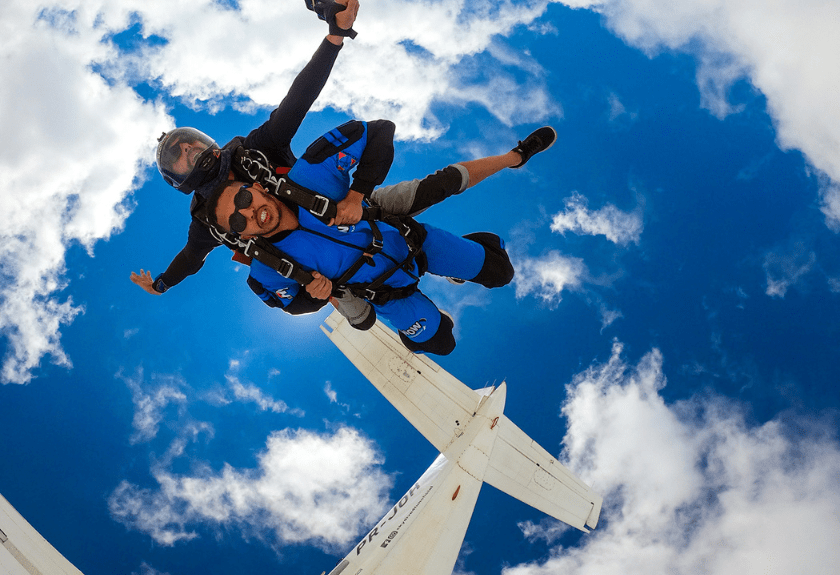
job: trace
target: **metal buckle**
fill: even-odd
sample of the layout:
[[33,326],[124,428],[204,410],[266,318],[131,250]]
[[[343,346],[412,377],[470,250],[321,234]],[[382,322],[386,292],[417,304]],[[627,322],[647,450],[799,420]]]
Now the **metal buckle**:
[[282,259],[276,271],[285,278],[290,278],[294,270],[294,265],[290,261],[286,259]]
[[255,240],[252,238],[244,245],[243,250],[243,254],[248,257],[252,258],[256,256],[256,252],[254,252]]
[[371,243],[371,247],[375,249],[377,251],[381,251],[384,245],[384,244],[382,239],[373,238],[372,242]]
[[[321,195],[315,195],[313,198],[313,207],[308,211],[317,217],[323,217],[326,213],[329,206],[329,199]],[[317,206],[318,202],[323,202],[319,209]]]

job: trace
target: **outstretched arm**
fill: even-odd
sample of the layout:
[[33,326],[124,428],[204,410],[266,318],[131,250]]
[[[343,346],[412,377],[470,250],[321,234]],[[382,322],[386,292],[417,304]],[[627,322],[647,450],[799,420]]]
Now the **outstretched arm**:
[[[308,63],[297,75],[285,97],[271,115],[268,121],[252,131],[245,139],[244,146],[249,149],[258,149],[264,152],[271,162],[286,167],[291,167],[296,159],[291,150],[290,144],[308,111],[320,94],[328,79],[338,54],[342,47],[343,37],[330,35],[325,38]],[[340,4],[347,4],[348,8],[337,14],[336,18],[340,26],[351,27],[358,11],[358,0],[339,0]]]
[[201,269],[208,254],[216,247],[220,245],[218,240],[214,238],[207,228],[193,220],[190,226],[188,241],[184,247],[173,259],[165,271],[158,278],[166,288],[156,284],[150,273],[141,269],[140,274],[133,272],[130,277],[131,281],[149,293],[158,295],[181,282],[185,278],[196,273]]

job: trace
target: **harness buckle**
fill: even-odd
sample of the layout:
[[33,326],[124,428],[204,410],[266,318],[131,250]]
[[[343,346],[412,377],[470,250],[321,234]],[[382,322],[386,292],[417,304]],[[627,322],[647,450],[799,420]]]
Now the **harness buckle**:
[[251,258],[255,257],[254,251],[253,251],[256,245],[254,240],[252,237],[243,247],[242,253],[246,256]]
[[294,264],[287,259],[283,258],[280,263],[277,267],[276,271],[282,276],[287,279],[291,277],[294,271]]
[[309,209],[310,213],[311,213],[317,217],[323,217],[326,213],[328,209],[330,200],[324,196],[316,194],[313,198],[313,206]]
[[371,247],[377,251],[381,251],[384,246],[384,243],[382,238],[373,238],[371,242]]

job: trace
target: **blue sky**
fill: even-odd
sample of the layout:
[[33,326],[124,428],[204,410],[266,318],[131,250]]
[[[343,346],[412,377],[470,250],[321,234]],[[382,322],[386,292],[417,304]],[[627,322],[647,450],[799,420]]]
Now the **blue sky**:
[[[518,273],[511,287],[490,291],[424,277],[424,291],[456,317],[457,349],[438,363],[473,388],[508,381],[507,416],[605,496],[602,522],[594,533],[580,537],[492,488],[482,490],[456,571],[461,574],[805,572],[831,573],[838,561],[840,494],[837,379],[840,299],[840,122],[836,3],[743,0],[502,2],[487,8],[451,0],[420,3],[366,1],[327,87],[293,143],[294,151],[349,117],[393,119],[398,127],[397,155],[387,182],[420,177],[453,161],[505,152],[534,128],[547,123],[558,129],[558,143],[519,171],[507,171],[425,213],[420,219],[458,233],[488,230],[503,235]],[[324,36],[326,27],[296,2],[149,3],[80,0],[42,4],[6,3],[1,12],[4,87],[0,95],[0,127],[16,137],[0,160],[7,176],[0,207],[4,217],[0,322],[4,350],[0,410],[4,433],[0,492],[86,575],[327,571],[434,460],[435,450],[395,412],[319,332],[324,313],[295,319],[265,307],[246,287],[247,270],[216,249],[200,273],[158,298],[129,283],[130,271],[161,272],[186,239],[189,199],[163,184],[152,164],[156,136],[175,125],[194,125],[223,143],[261,123]]]

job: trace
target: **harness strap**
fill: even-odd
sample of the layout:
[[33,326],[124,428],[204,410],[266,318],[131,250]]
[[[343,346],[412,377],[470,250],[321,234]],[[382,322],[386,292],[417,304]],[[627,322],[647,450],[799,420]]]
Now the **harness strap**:
[[[327,223],[337,215],[337,203],[329,198],[302,186],[278,174],[277,170],[273,170],[265,154],[258,150],[247,150],[241,146],[234,151],[234,170],[237,176],[252,183],[258,182],[270,193],[279,199],[287,200],[303,208],[321,220]],[[363,206],[361,220],[370,221],[381,219],[384,214],[383,210],[377,206]]]
[[[400,268],[413,277],[413,263],[416,259],[421,276],[425,271],[425,255],[421,248],[426,236],[426,230],[412,218],[388,214],[378,206],[363,206],[362,219],[369,223],[373,239],[369,246],[363,248],[306,228],[300,229],[326,239],[361,251],[362,255],[342,276],[333,282],[335,289],[347,288],[353,293],[378,305],[409,296],[417,290],[417,281],[408,286],[396,288],[384,284]],[[248,150],[240,146],[234,152],[233,169],[238,177],[253,182],[258,182],[270,193],[279,199],[289,201],[307,211],[320,220],[326,222],[335,217],[337,210],[337,203],[330,199],[281,176],[273,169],[265,154],[258,150]],[[246,242],[234,234],[228,234],[214,229],[214,234],[228,246],[267,265],[283,276],[305,286],[313,280],[311,273],[302,269],[294,259],[263,238],[252,238]],[[386,255],[394,263],[394,267],[367,284],[348,284],[349,280],[367,263],[373,265],[372,256],[381,252],[384,246],[383,237],[376,223],[377,219],[401,231],[409,249],[407,256],[401,263]]]
[[382,286],[374,290],[370,289],[369,284],[350,284],[343,286],[354,295],[368,300],[374,305],[380,306],[397,299],[402,299],[412,296],[418,289],[418,283],[415,282],[407,286],[401,287]]

